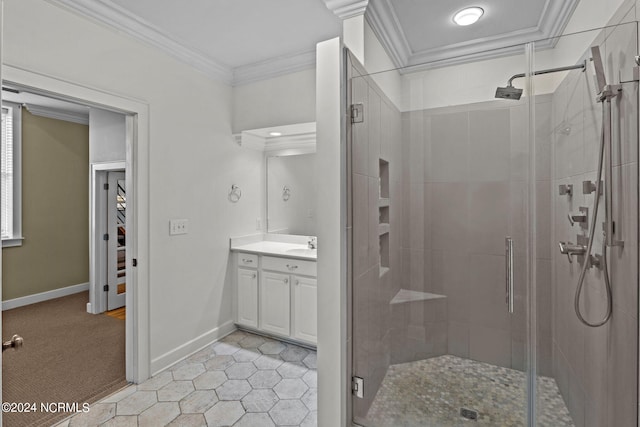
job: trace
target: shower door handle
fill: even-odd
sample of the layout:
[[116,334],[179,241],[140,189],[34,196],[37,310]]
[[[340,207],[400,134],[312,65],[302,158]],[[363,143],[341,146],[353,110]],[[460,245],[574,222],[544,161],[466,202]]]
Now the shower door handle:
[[506,302],[508,309],[508,313],[513,313],[514,309],[514,293],[513,288],[514,284],[513,261],[513,239],[508,236],[505,239],[506,277]]

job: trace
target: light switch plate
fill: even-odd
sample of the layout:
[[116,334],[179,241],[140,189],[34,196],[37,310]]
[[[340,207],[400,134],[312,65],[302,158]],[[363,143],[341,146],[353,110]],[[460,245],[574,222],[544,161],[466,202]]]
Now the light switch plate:
[[173,219],[175,220],[170,220],[170,224],[169,234],[172,235],[178,235],[187,234],[188,232],[188,227],[189,221],[186,219]]

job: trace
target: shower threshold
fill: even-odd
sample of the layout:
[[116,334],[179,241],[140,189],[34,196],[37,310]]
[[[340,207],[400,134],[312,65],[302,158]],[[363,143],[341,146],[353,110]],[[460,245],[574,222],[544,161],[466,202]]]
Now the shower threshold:
[[[453,427],[474,425],[501,426],[524,426],[526,409],[526,374],[520,371],[449,355],[445,355],[423,360],[390,366],[369,410],[364,424],[368,427]],[[537,415],[539,425],[559,427],[574,427],[573,422],[554,379],[547,377],[538,377]],[[477,412],[477,418],[472,420],[460,414],[466,411]]]

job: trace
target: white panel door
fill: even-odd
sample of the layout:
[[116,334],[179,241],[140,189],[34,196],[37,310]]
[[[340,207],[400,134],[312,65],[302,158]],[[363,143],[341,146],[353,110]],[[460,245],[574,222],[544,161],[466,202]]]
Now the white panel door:
[[237,306],[238,310],[237,315],[237,323],[241,325],[257,328],[258,324],[258,275],[257,271],[252,269],[238,268],[237,275],[237,295],[238,301]]
[[108,279],[107,306],[108,310],[116,309],[124,306],[126,299],[126,232],[125,228],[126,216],[126,199],[125,172],[108,172],[108,185],[107,218],[108,224],[107,265]]
[[260,324],[260,328],[265,331],[288,336],[290,333],[290,275],[262,271],[260,281],[261,285],[260,290],[260,306],[259,310]]
[[316,343],[317,339],[317,279],[298,276],[292,276],[293,283],[294,313],[294,338]]

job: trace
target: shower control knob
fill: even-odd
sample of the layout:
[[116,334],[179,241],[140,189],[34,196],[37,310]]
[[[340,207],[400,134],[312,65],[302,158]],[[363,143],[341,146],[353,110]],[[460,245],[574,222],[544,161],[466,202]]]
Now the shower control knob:
[[[597,189],[597,185],[592,181],[587,180],[582,182],[582,185],[583,189],[582,190],[583,194],[590,194],[596,191]],[[602,182],[600,188],[600,193],[602,193]]]
[[579,223],[583,228],[587,228],[588,226],[588,208],[586,207],[580,207],[579,209],[580,213],[578,214],[571,214],[571,213],[567,215],[569,221],[572,227],[575,223]]
[[573,184],[563,184],[559,185],[559,195],[567,195],[570,197],[572,196],[573,192]]

